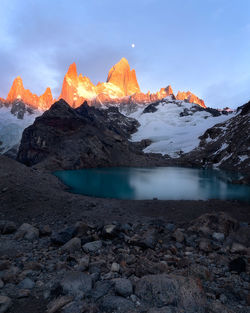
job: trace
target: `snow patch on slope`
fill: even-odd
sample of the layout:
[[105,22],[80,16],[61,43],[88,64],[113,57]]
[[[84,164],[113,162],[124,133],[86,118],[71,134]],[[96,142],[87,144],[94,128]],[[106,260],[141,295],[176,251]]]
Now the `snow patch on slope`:
[[165,99],[156,106],[157,110],[156,112],[148,113],[143,113],[144,108],[140,108],[129,116],[138,120],[140,124],[137,132],[133,134],[131,141],[139,141],[143,139],[149,139],[153,142],[151,145],[144,149],[144,152],[151,153],[156,153],[167,154],[172,157],[176,157],[180,156],[180,153],[187,153],[194,149],[198,146],[200,141],[199,137],[209,128],[215,125],[215,124],[224,122],[232,117],[232,114],[226,115],[222,115],[214,117],[212,114],[204,110],[195,110],[194,105],[183,101],[178,101]]

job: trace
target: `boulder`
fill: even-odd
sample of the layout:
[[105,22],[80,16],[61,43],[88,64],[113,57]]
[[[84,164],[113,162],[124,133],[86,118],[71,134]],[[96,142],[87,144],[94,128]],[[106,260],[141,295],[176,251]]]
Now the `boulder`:
[[25,223],[20,226],[15,235],[16,240],[17,239],[21,239],[23,238],[28,240],[31,241],[35,240],[39,238],[39,230],[35,227],[27,223]]
[[95,252],[99,250],[100,248],[101,250],[102,245],[102,241],[98,240],[99,241],[95,241],[84,244],[82,248],[83,248],[83,249],[86,253],[91,252]]
[[133,287],[131,281],[128,279],[123,278],[119,278],[114,280],[115,284],[115,292],[119,295],[125,297],[130,296],[133,292]]
[[204,233],[207,235],[211,235],[215,232],[218,233],[222,233],[226,236],[235,231],[239,228],[239,223],[233,218],[224,212],[219,212],[217,213],[210,213],[204,214],[199,217],[193,221],[192,221],[190,226],[189,229],[191,231]]
[[34,281],[33,281],[29,278],[27,277],[19,283],[18,286],[21,289],[33,289],[35,285]]
[[241,244],[234,242],[231,247],[230,251],[232,252],[230,253],[235,253],[246,254],[247,250],[247,248]]
[[50,302],[47,307],[47,313],[55,313],[60,311],[66,304],[70,303],[73,299],[73,297],[71,296],[62,296]]
[[135,294],[140,298],[142,302],[153,307],[162,307],[170,305],[174,305],[179,309],[192,313],[196,313],[197,311],[201,313],[205,313],[206,303],[205,297],[201,287],[196,280],[190,277],[185,277],[173,275],[162,274],[158,275],[150,275],[142,277],[135,285]]
[[51,243],[58,246],[61,246],[68,242],[69,240],[73,238],[75,229],[73,228],[75,227],[67,227],[69,228],[65,228],[63,231],[59,232],[53,232],[51,238]]
[[111,272],[119,272],[120,270],[120,265],[118,263],[114,262],[113,262],[111,266]]
[[134,304],[130,301],[122,297],[116,296],[106,296],[103,300],[101,305],[101,309],[107,312],[126,313],[134,308]]
[[1,296],[0,294],[0,313],[4,313],[8,311],[12,304],[12,300],[9,297],[5,296]]
[[50,236],[52,232],[52,231],[49,225],[44,225],[40,227],[39,228],[40,236]]
[[2,225],[2,229],[0,229],[0,232],[2,232],[2,234],[9,234],[14,233],[17,229],[17,227],[15,223],[10,221],[5,221]]
[[85,294],[91,291],[92,287],[92,279],[90,275],[85,274],[81,272],[69,272],[64,275],[64,276],[60,283],[61,286],[65,294],[68,294],[73,295],[77,297],[81,297]]
[[202,238],[199,243],[199,249],[203,251],[204,252],[211,252],[212,250],[211,244],[210,240],[203,238]]
[[79,251],[81,248],[81,241],[80,239],[75,237],[76,238],[73,238],[67,242],[67,243],[63,245],[61,249],[66,252],[71,253],[76,252],[74,251]]
[[213,239],[217,240],[218,241],[223,241],[225,239],[225,235],[222,233],[214,232],[212,235]]
[[178,229],[176,229],[176,230],[173,234],[174,239],[178,242],[181,243],[183,242],[185,238],[183,232]]
[[109,224],[104,226],[102,231],[102,235],[104,238],[111,239],[115,237],[119,234],[119,229],[117,225]]

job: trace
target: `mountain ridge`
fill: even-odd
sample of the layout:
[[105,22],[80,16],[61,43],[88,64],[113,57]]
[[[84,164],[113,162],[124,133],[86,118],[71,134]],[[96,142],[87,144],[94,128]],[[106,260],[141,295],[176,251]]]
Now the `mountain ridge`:
[[204,101],[189,91],[185,92],[178,92],[176,96],[174,95],[171,85],[161,89],[155,93],[142,93],[138,83],[135,70],[131,69],[127,59],[123,58],[111,68],[108,74],[106,82],[100,82],[96,85],[93,84],[89,78],[77,73],[77,67],[75,62],[70,65],[67,72],[64,77],[61,92],[58,99],[54,99],[50,88],[48,87],[42,95],[38,96],[29,90],[24,88],[22,80],[20,76],[14,79],[13,83],[6,99],[2,101],[11,102],[17,100],[21,100],[34,108],[45,110],[49,109],[56,100],[63,99],[73,107],[78,107],[86,100],[90,106],[98,106],[96,107],[115,105],[121,105],[129,103],[136,104],[148,104],[152,102],[157,101],[170,96],[178,100],[184,100],[191,103],[194,103],[202,107],[206,108]]

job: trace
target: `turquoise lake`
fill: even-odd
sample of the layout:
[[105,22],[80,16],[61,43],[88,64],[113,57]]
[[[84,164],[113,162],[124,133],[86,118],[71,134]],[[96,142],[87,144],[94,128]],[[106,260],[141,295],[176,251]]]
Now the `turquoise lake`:
[[250,186],[233,184],[228,181],[237,178],[237,176],[232,177],[229,173],[208,169],[201,169],[174,167],[157,167],[153,168],[101,168],[77,170],[59,171],[53,173],[69,187],[71,192],[95,197],[110,198],[139,200],[156,198],[160,200],[205,200],[209,199],[238,200],[250,202]]

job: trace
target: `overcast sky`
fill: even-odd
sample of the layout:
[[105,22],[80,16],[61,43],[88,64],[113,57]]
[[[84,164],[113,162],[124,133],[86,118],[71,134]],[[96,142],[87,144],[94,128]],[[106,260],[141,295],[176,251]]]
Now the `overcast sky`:
[[[206,104],[213,107],[238,106],[250,100],[250,0],[244,0],[97,0],[0,0],[0,97],[6,97],[14,78],[18,75],[22,77],[25,87],[38,94],[43,93],[47,86],[51,87],[54,98],[60,94],[63,78],[70,64],[75,61],[79,72],[87,76],[95,83],[106,80],[109,69],[123,57],[127,58],[131,67],[135,69],[141,90],[154,92],[170,84],[176,94],[178,90],[190,90],[205,100]],[[134,42],[135,48],[130,47]]]

